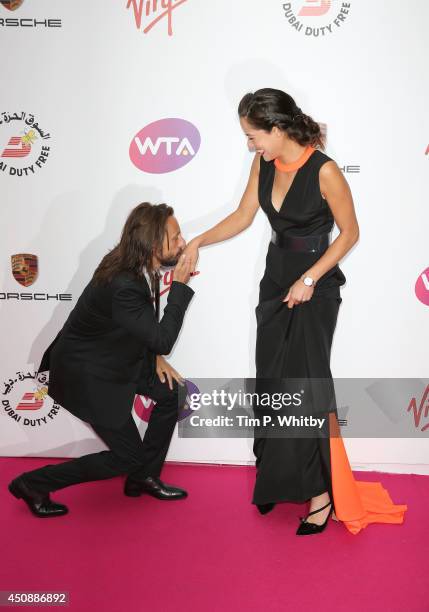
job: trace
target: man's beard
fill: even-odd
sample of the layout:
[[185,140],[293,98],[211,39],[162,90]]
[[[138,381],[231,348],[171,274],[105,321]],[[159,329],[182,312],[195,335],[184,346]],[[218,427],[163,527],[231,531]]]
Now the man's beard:
[[175,256],[167,258],[161,258],[159,259],[161,267],[175,267],[177,264],[184,250],[180,250],[178,254]]

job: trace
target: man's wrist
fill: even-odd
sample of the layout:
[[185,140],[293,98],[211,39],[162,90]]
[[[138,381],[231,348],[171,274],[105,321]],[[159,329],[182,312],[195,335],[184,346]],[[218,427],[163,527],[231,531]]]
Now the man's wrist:
[[195,293],[193,289],[186,283],[182,281],[177,280],[173,278],[173,280],[170,287],[170,291],[168,296],[168,300],[176,301],[173,296],[179,297],[181,299],[185,298],[190,299]]

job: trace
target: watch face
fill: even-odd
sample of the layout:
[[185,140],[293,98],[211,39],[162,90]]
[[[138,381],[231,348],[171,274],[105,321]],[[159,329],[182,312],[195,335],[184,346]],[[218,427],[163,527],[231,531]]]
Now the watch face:
[[305,277],[303,282],[308,286],[312,286],[313,282],[313,280],[309,277]]

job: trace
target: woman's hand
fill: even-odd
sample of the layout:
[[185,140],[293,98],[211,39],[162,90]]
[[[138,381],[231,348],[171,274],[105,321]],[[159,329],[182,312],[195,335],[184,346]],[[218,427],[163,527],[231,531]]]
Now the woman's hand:
[[186,254],[190,259],[190,268],[191,274],[196,273],[195,269],[199,258],[199,244],[198,240],[194,237],[187,245],[184,250],[184,254]]
[[162,355],[156,355],[156,371],[161,382],[164,383],[167,378],[170,390],[173,390],[173,379],[177,381],[183,387],[185,381],[181,375],[166,361]]
[[302,279],[298,279],[290,288],[288,293],[282,302],[288,302],[288,308],[292,308],[296,305],[310,300],[313,294],[314,290],[314,286],[309,286],[305,285]]

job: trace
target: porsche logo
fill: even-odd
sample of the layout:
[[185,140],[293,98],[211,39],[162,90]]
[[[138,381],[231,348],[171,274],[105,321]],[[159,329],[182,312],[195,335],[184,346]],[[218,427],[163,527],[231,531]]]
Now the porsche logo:
[[17,254],[11,256],[12,273],[16,281],[25,287],[32,285],[35,281],[38,275],[38,259],[36,255],[28,254]]
[[1,4],[6,8],[12,11],[13,11],[19,8],[22,4],[24,0],[1,0]]

